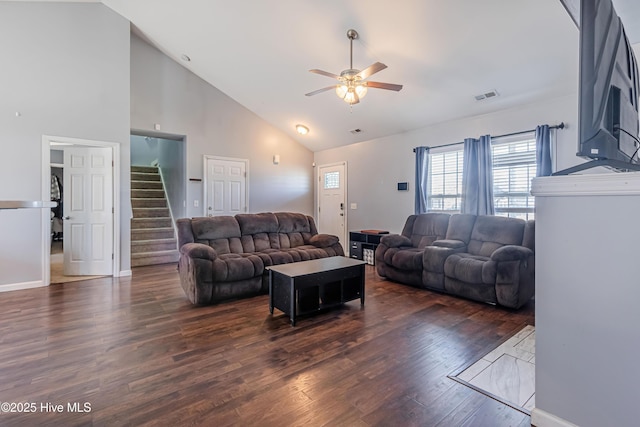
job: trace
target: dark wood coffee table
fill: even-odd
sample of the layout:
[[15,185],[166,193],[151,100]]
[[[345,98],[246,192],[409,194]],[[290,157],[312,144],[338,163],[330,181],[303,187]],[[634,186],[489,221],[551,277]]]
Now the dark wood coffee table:
[[336,256],[319,259],[272,266],[267,268],[269,280],[269,307],[271,315],[276,307],[289,316],[292,326],[295,326],[296,318],[301,315],[313,313],[328,308],[341,305],[349,301],[359,298],[363,307],[365,296],[365,262],[344,257]]

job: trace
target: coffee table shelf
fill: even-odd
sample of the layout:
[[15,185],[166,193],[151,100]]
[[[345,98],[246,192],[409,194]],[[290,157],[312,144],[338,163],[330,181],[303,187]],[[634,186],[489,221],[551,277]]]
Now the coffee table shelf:
[[275,307],[290,317],[292,326],[295,326],[296,318],[302,315],[315,313],[322,310],[341,305],[349,301],[360,299],[363,307],[365,295],[364,262],[344,257],[331,257],[321,259],[299,262],[268,267],[270,312],[272,315]]

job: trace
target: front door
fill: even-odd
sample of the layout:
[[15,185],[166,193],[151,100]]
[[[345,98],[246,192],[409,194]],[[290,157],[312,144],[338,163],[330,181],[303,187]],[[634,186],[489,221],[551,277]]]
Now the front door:
[[113,270],[113,163],[111,148],[76,146],[70,146],[64,148],[64,159],[63,180],[65,187],[63,194],[63,221],[64,275],[111,275]]
[[205,156],[205,197],[204,204],[207,216],[235,215],[239,213],[247,212],[247,208],[248,204],[246,199],[247,191],[246,187],[247,183],[247,160],[241,159],[234,159]]
[[319,233],[331,234],[338,236],[343,247],[348,248],[346,232],[346,163],[342,162],[337,164],[321,166],[318,169],[319,173],[318,198],[318,229]]

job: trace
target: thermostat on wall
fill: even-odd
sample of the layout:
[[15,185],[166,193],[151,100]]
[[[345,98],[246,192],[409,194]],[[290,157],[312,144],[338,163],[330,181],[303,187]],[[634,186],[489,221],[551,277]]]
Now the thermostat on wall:
[[400,191],[408,191],[408,183],[406,182],[398,182],[397,185],[397,190]]

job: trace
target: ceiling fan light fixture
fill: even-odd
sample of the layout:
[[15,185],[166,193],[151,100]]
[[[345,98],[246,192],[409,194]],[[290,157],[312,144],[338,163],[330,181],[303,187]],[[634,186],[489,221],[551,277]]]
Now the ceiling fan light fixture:
[[297,124],[296,126],[296,130],[299,134],[304,135],[308,134],[309,132],[309,128],[301,124]]
[[336,86],[336,95],[343,100],[348,92],[348,86],[345,84],[340,84]]
[[368,90],[366,84],[360,83],[356,85],[355,90],[355,91],[359,98],[362,98],[367,94]]

